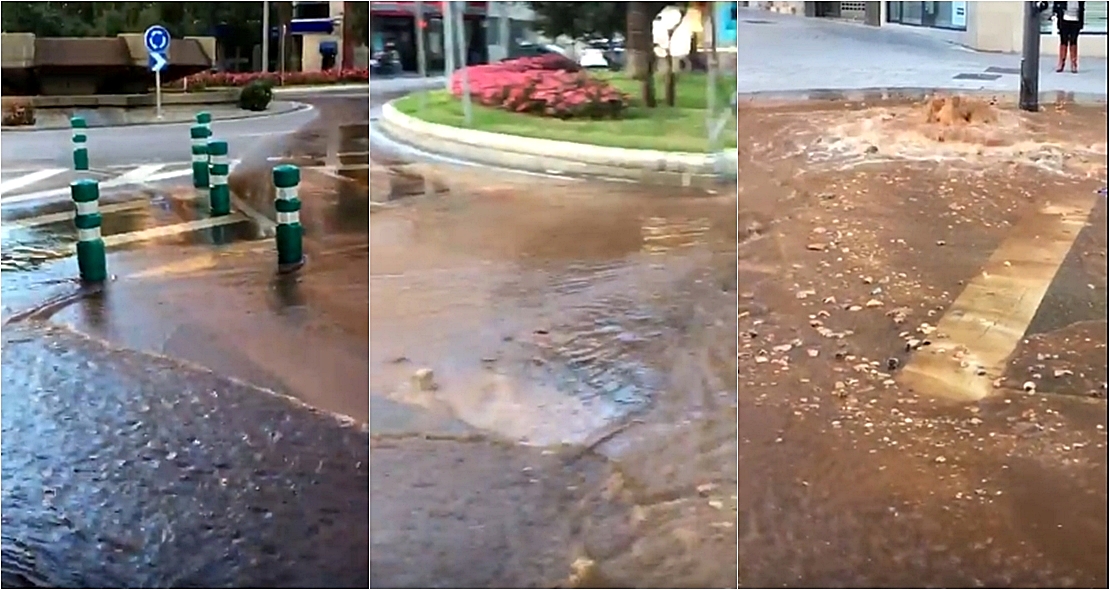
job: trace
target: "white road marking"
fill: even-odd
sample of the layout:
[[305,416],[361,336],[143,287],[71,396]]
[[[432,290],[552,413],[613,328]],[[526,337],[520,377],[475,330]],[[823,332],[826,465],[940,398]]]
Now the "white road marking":
[[134,169],[120,176],[102,183],[101,188],[142,182],[152,175],[153,175],[166,166],[165,164],[147,164]]
[[143,179],[142,182],[154,182],[191,175],[193,170],[189,169],[179,170],[174,170],[163,172],[149,176]]
[[[119,176],[107,180],[100,183],[100,189],[116,188],[128,185],[138,185],[174,179],[191,175],[191,162],[188,168],[162,171],[166,167],[182,164],[146,164],[132,168]],[[15,195],[3,198],[1,204],[14,204],[70,195],[69,186],[60,188]],[[241,160],[231,160],[229,169],[234,170]],[[16,188],[34,183],[28,182]],[[37,182],[49,177],[35,179]],[[11,181],[21,180],[25,177]]]
[[[24,228],[34,227],[72,220],[76,211],[70,210],[57,213],[43,215],[6,221],[0,227],[5,233],[10,229],[15,227]],[[143,200],[141,201],[131,201],[101,206],[99,210],[102,215],[126,210],[150,207],[150,202]]]
[[229,215],[209,218],[171,225],[155,227],[129,233],[110,235],[103,238],[105,245],[109,247],[171,236],[219,226],[229,225],[247,220],[244,215],[237,213]]
[[1087,221],[1095,202],[1094,195],[1073,195],[1048,204],[1019,221],[1009,236],[995,251],[978,276],[968,282],[963,291],[936,325],[936,332],[945,336],[935,338],[931,346],[918,350],[903,369],[899,382],[920,394],[964,402],[982,400],[994,391],[993,380],[1006,374],[1006,362],[1026,333],[1059,269]]
[[67,172],[67,169],[59,169],[58,168],[41,170],[6,181],[0,182],[0,195],[15,190],[40,182],[62,173]]

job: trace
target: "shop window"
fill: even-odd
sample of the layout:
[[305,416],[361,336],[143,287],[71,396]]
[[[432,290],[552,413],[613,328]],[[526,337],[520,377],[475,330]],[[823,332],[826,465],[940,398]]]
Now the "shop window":
[[[1099,34],[1104,35],[1108,33],[1108,9],[1110,9],[1110,2],[1102,1],[1087,1],[1085,5],[1084,18],[1084,26],[1080,34]],[[1042,12],[1041,30],[1043,34],[1056,34],[1057,28],[1053,21],[1051,9]]]
[[309,2],[298,2],[293,4],[293,20],[327,19],[331,17],[329,2],[311,1]]

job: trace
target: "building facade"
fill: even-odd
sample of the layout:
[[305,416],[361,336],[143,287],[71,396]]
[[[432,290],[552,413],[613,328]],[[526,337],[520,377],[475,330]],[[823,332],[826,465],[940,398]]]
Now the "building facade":
[[[973,2],[755,2],[751,4],[777,12],[817,17],[849,19],[876,26],[908,26],[935,29],[952,41],[976,50],[1002,52],[1020,52],[1022,46],[1024,1]],[[1085,9],[1085,26],[1079,37],[1080,55],[1099,57],[1107,57],[1107,27],[1108,1],[1087,1]],[[1055,27],[1046,10],[1042,24],[1041,52],[1045,55],[1056,55],[1059,47]]]
[[[405,72],[418,72],[417,26],[422,29],[427,71],[443,71],[446,65],[443,13],[443,3],[437,1],[415,2],[392,2],[370,1],[370,45],[372,53],[381,52],[388,44],[398,52],[401,70]],[[498,1],[468,1],[465,5],[463,38],[466,49],[466,61],[471,65],[498,61],[511,56],[514,47],[531,38],[535,15],[526,2]]]
[[350,46],[351,39],[344,39],[344,1],[332,0],[328,1],[293,1],[293,17],[289,27],[289,33],[294,37],[294,50],[300,50],[300,70],[308,72],[326,70],[336,67],[351,67]]

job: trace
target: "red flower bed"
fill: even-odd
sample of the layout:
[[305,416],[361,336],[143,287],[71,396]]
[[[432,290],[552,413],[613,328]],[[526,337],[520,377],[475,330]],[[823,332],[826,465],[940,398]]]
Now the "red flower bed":
[[[543,56],[517,59],[466,68],[472,99],[483,105],[511,111],[565,119],[574,118],[617,118],[628,105],[628,97],[608,83],[584,73],[576,63],[560,55]],[[462,71],[452,74],[451,89],[454,96],[462,97]]]
[[369,79],[369,69],[357,68],[359,69],[335,70],[312,72],[288,72],[284,74],[255,72],[248,73],[204,72],[188,77],[185,86],[188,90],[197,91],[212,87],[242,87],[254,81],[261,80],[269,81],[275,86],[291,86],[324,85],[351,83],[367,83]]

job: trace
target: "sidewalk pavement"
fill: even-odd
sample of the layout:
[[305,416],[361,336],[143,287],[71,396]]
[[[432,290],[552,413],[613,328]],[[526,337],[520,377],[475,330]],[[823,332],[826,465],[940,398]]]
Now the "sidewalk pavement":
[[[899,28],[873,27],[859,24],[782,14],[741,8],[738,24],[738,93],[836,89],[889,88],[938,88],[1018,92],[1020,55],[977,52],[931,35]],[[1090,94],[1105,97],[1107,93],[1107,59],[1081,58],[1079,74],[1056,73],[1051,58],[1041,58],[1040,90]],[[992,80],[956,79],[959,74],[982,74],[999,76]],[[987,72],[987,68],[1006,68],[1015,73]]]

